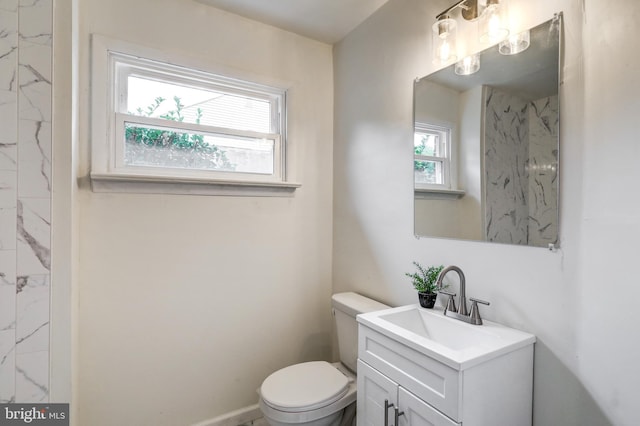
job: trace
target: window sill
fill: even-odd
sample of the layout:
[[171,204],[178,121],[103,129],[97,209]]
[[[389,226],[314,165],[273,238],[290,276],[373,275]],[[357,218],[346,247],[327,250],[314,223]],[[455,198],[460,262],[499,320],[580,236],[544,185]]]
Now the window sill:
[[160,194],[196,195],[258,196],[267,197],[285,197],[292,196],[295,190],[302,185],[298,183],[286,182],[228,181],[184,177],[154,176],[143,176],[132,174],[113,174],[91,173],[90,177],[92,191],[101,193],[107,192]]
[[461,190],[435,189],[419,188],[415,188],[414,193],[416,198],[441,199],[451,199],[453,200],[461,198],[465,195],[465,191]]

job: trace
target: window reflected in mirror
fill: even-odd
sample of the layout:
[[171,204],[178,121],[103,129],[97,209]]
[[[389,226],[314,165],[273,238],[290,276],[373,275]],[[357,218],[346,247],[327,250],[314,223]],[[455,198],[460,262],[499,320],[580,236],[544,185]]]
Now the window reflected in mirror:
[[424,123],[416,123],[414,134],[414,168],[415,184],[416,188],[432,188],[449,189],[450,185],[449,171],[450,169],[450,139],[451,129],[430,124]]

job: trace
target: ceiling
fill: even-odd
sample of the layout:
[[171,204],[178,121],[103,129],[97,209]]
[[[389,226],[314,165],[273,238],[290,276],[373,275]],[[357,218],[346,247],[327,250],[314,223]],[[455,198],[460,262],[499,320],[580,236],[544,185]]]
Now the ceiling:
[[208,5],[289,31],[330,44],[337,42],[369,17],[388,0],[194,0]]

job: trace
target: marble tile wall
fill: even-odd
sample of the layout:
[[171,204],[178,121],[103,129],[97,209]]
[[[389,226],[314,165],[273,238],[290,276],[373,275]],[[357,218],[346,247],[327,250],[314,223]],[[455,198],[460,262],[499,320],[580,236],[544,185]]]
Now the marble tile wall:
[[559,112],[558,95],[537,100],[530,103],[529,112],[530,145],[529,150],[529,203],[530,218],[529,223],[529,245],[546,247],[550,244],[556,244],[558,232],[558,147]]
[[526,245],[528,241],[528,176],[526,165],[528,159],[529,131],[527,102],[512,94],[490,87],[485,87],[485,131],[484,140],[485,162],[485,230],[488,241]]
[[47,402],[49,395],[49,331],[51,212],[51,126],[52,0],[0,0],[0,402]]
[[528,101],[506,92],[490,87],[485,87],[485,131],[484,140],[485,162],[485,213],[487,241],[547,247],[548,243],[557,243],[557,193],[558,127],[559,113],[557,96],[548,97],[533,101]]

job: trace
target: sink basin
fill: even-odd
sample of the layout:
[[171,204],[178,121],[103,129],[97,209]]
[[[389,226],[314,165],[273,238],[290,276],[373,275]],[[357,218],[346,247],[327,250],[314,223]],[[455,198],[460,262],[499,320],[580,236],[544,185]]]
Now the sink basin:
[[461,350],[479,345],[488,344],[498,337],[493,334],[485,332],[477,326],[471,327],[459,327],[457,323],[444,316],[434,315],[428,311],[417,308],[381,315],[379,318],[415,334],[444,346],[452,350]]
[[371,328],[420,352],[459,370],[464,369],[535,342],[535,336],[531,334],[485,320],[483,325],[473,325],[445,316],[441,310],[422,308],[418,305],[411,305],[358,315],[358,322]]

